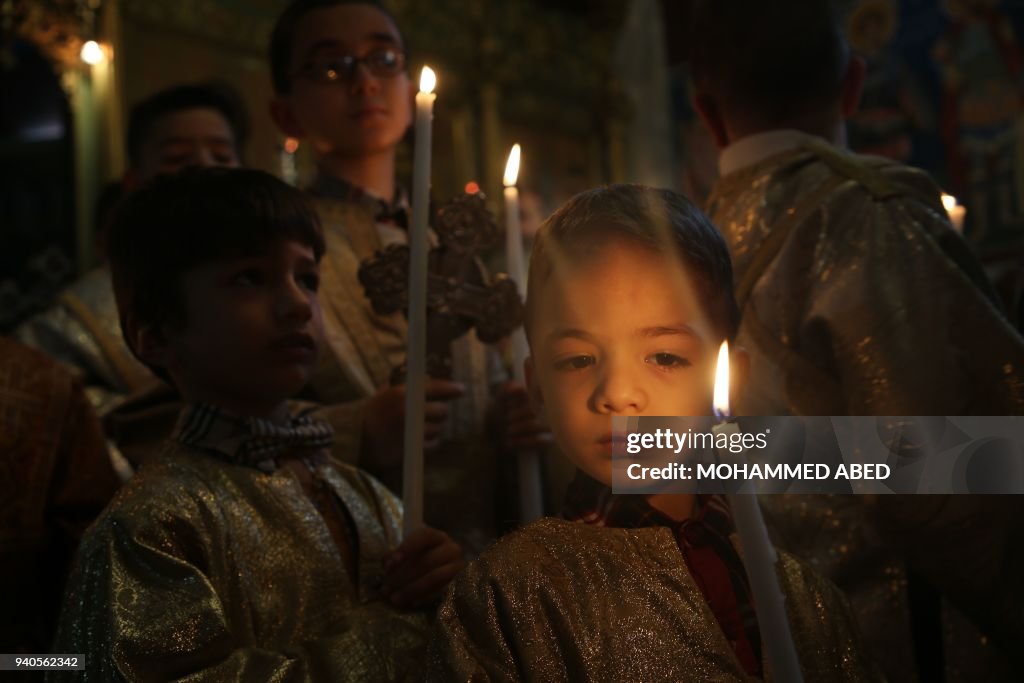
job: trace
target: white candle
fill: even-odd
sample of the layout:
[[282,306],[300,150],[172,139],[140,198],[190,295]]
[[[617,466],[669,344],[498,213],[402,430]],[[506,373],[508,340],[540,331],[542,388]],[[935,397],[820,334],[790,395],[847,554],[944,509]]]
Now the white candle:
[[[526,279],[520,218],[519,194],[516,185],[519,171],[521,147],[516,143],[510,151],[504,175],[504,195],[506,215],[506,270],[517,286],[521,299],[526,297]],[[543,517],[542,491],[540,471],[540,453],[534,450],[527,450],[518,454],[518,467],[520,490],[520,516],[523,523]],[[529,352],[524,330],[521,326],[512,333],[511,344],[514,380],[519,383],[525,383],[524,364]]]
[[282,146],[280,153],[280,167],[282,179],[287,183],[294,186],[298,185],[298,174],[296,160],[296,153],[299,147],[299,140],[291,137],[287,137]]
[[[803,678],[785,610],[785,598],[779,585],[775,569],[778,558],[767,531],[756,495],[751,492],[727,496],[740,540],[746,572],[751,585],[761,637],[774,680],[800,683]],[[722,343],[719,353],[714,391],[714,406],[716,414],[722,419],[729,418],[729,354],[727,341]],[[713,427],[713,433],[730,435],[739,433],[738,423],[726,421]]]
[[423,461],[426,343],[428,240],[427,237],[431,158],[431,141],[435,78],[434,72],[426,65],[422,71],[419,91],[416,96],[415,139],[411,226],[409,232],[410,259],[408,297],[407,371],[406,379],[403,477],[403,532],[407,535],[423,525],[423,488],[424,472]]
[[964,229],[964,224],[966,212],[966,208],[958,203],[956,198],[950,194],[943,193],[941,197],[942,202],[948,214],[954,229],[958,232],[962,234]]

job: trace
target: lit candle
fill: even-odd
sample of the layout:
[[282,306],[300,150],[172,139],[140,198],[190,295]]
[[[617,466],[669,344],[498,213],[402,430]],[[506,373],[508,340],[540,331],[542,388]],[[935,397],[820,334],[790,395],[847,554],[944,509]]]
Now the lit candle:
[[964,229],[964,224],[966,212],[966,208],[958,203],[956,198],[950,194],[943,193],[941,197],[942,202],[948,214],[953,227],[957,232],[962,234]]
[[[519,144],[514,144],[510,152],[504,174],[504,195],[506,215],[506,270],[517,286],[521,299],[526,297],[526,277],[524,261],[518,190],[516,186],[519,171],[521,149]],[[540,455],[535,449],[518,453],[518,467],[520,490],[520,516],[523,523],[543,517],[542,492],[540,470]],[[528,354],[528,345],[523,328],[519,327],[511,335],[511,345],[513,364],[513,379],[519,383],[525,383],[524,364]]]
[[298,182],[298,174],[296,160],[296,153],[299,147],[299,140],[292,137],[285,138],[280,153],[281,178],[290,185],[296,186]]
[[[727,496],[740,540],[745,568],[751,585],[761,637],[774,680],[800,683],[803,679],[784,605],[785,597],[780,588],[775,570],[778,558],[769,538],[756,495],[748,493]],[[720,346],[714,390],[714,407],[716,415],[724,421],[713,427],[714,434],[738,435],[739,427],[735,421],[729,421],[729,353],[727,341]]]
[[423,487],[424,473],[423,458],[426,342],[428,241],[428,211],[430,180],[432,119],[436,76],[429,67],[423,66],[420,82],[420,89],[415,98],[416,110],[413,185],[409,239],[410,256],[408,296],[408,321],[403,478],[403,531],[407,535],[423,525]]

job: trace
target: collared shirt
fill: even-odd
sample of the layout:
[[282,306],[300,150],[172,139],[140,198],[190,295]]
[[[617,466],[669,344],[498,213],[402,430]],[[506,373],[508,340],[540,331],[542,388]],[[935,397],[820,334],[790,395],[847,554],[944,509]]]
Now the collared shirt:
[[795,129],[780,129],[756,134],[744,137],[734,142],[721,151],[719,158],[719,174],[723,176],[753,165],[780,153],[793,149],[807,142],[815,141],[819,143],[824,139]]
[[409,204],[405,190],[401,186],[397,186],[395,197],[389,202],[343,179],[323,175],[319,175],[308,190],[314,196],[359,204],[369,209],[373,213],[382,245],[407,242],[407,236]]
[[209,453],[229,462],[254,467],[270,474],[281,465],[280,461],[289,458],[305,458],[325,455],[325,450],[333,441],[333,429],[329,423],[304,415],[295,416],[285,425],[253,417],[242,418],[233,416],[210,404],[194,403],[183,409],[170,438],[183,444]]
[[622,528],[665,527],[671,530],[690,572],[739,660],[749,675],[761,676],[761,643],[751,590],[745,568],[729,537],[735,530],[728,506],[723,496],[697,495],[693,516],[680,522],[651,506],[644,495],[614,495],[611,488],[578,471],[568,489],[562,515],[566,519],[592,525]]

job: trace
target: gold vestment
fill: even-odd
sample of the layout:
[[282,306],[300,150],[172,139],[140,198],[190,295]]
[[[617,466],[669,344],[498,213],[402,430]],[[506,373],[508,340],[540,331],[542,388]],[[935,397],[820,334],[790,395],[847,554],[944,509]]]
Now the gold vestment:
[[101,427],[78,382],[56,362],[41,353],[0,336],[0,582],[5,596],[0,601],[0,651],[47,653],[56,624],[64,582],[81,535],[115,493],[120,483],[110,464]]
[[84,538],[71,578],[54,652],[82,653],[87,672],[65,672],[53,678],[90,681],[178,679],[220,681],[384,681],[409,679],[420,664],[427,615],[396,610],[377,592],[385,554],[400,542],[401,505],[382,485],[353,467],[328,461],[317,466],[316,476],[325,481],[350,514],[357,537],[358,577],[349,577],[325,521],[288,467],[266,474],[250,466],[231,464],[169,440],[129,481]]
[[[750,353],[750,378],[737,400],[739,415],[1018,415],[1024,412],[1024,343],[994,305],[983,272],[963,239],[952,230],[940,200],[940,190],[924,172],[887,160],[850,154],[820,142],[794,148],[721,177],[708,200],[707,213],[724,234],[732,254],[742,318],[737,343]],[[949,504],[957,513],[931,516],[923,509],[943,506],[936,500],[887,495],[871,506],[860,496],[777,495],[760,497],[776,542],[834,581],[849,596],[866,641],[890,679],[913,680],[914,663],[907,603],[907,561],[979,624],[1006,645],[1020,640],[1024,617],[1005,602],[1020,595],[1020,582],[1000,574],[1009,547],[1020,546],[1013,519],[990,516],[988,528],[977,527],[992,502],[964,495]],[[979,677],[994,648],[962,624],[952,636],[947,622],[947,671],[954,679]],[[958,552],[970,553],[972,562],[935,562]],[[883,534],[899,542],[883,544]],[[947,545],[939,554],[938,537]]]
[[68,366],[81,380],[94,407],[101,416],[107,415],[131,395],[151,390],[164,384],[133,356],[123,338],[109,269],[105,266],[94,269],[62,291],[56,304],[23,324],[16,330],[15,336],[25,344],[39,349]]
[[[500,540],[458,576],[439,611],[429,655],[428,681],[665,681],[750,681],[689,571],[670,529],[656,527],[629,529],[599,527],[547,517]],[[836,588],[782,552],[776,569],[806,682],[879,680],[878,674],[862,656],[848,607]]]

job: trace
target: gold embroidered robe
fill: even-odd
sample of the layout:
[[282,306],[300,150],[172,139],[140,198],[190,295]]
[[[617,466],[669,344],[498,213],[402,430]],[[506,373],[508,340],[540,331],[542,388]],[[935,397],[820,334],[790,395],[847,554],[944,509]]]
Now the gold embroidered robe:
[[56,304],[23,324],[15,331],[15,336],[25,344],[39,349],[66,365],[81,378],[91,402],[101,416],[107,415],[131,395],[155,389],[164,384],[133,356],[123,339],[109,269],[100,267],[88,273],[62,291]]
[[[707,200],[707,213],[726,237],[733,259],[742,320],[737,343],[750,352],[750,378],[738,400],[738,413],[753,415],[1011,415],[1024,413],[1024,343],[992,303],[987,282],[968,246],[950,227],[936,184],[923,172],[888,160],[854,155],[820,143],[788,150],[722,177]],[[938,504],[916,497],[888,496],[870,508],[860,496],[777,495],[760,498],[776,542],[831,579],[848,594],[868,645],[891,678],[912,680],[914,667],[907,603],[907,560],[975,621],[1008,643],[1024,635],[1024,616],[1007,614],[1005,598],[1020,595],[1019,582],[1003,577],[993,582],[1010,547],[1017,545],[1009,518],[980,534],[977,527],[987,502],[960,495],[958,515],[928,518],[924,508]],[[946,641],[948,672],[955,677],[957,665],[978,671],[992,655],[992,645],[963,627]],[[972,562],[935,563],[935,537],[973,556]]]
[[115,493],[120,483],[109,461],[101,427],[78,382],[56,362],[41,353],[0,336],[0,582],[5,596],[0,601],[0,650],[7,652],[47,652],[55,629],[63,584],[81,535]]
[[178,679],[220,681],[374,681],[409,680],[420,665],[427,619],[423,612],[403,612],[392,607],[377,591],[385,554],[400,542],[401,504],[377,481],[348,465],[326,462],[317,471],[349,512],[358,538],[358,583],[349,576],[326,524],[288,467],[267,475],[253,467],[231,464],[168,440],[158,454],[144,463],[84,538],[71,578],[54,652],[83,653],[88,671],[54,674],[53,680],[93,681]]
[[[689,571],[670,530],[656,527],[635,529],[603,528],[548,517],[502,538],[469,566],[455,581],[439,611],[430,646],[428,681],[594,681],[629,681],[664,682],[749,680]],[[806,682],[880,680],[876,670],[863,657],[845,600],[833,586],[782,552],[777,572]]]

